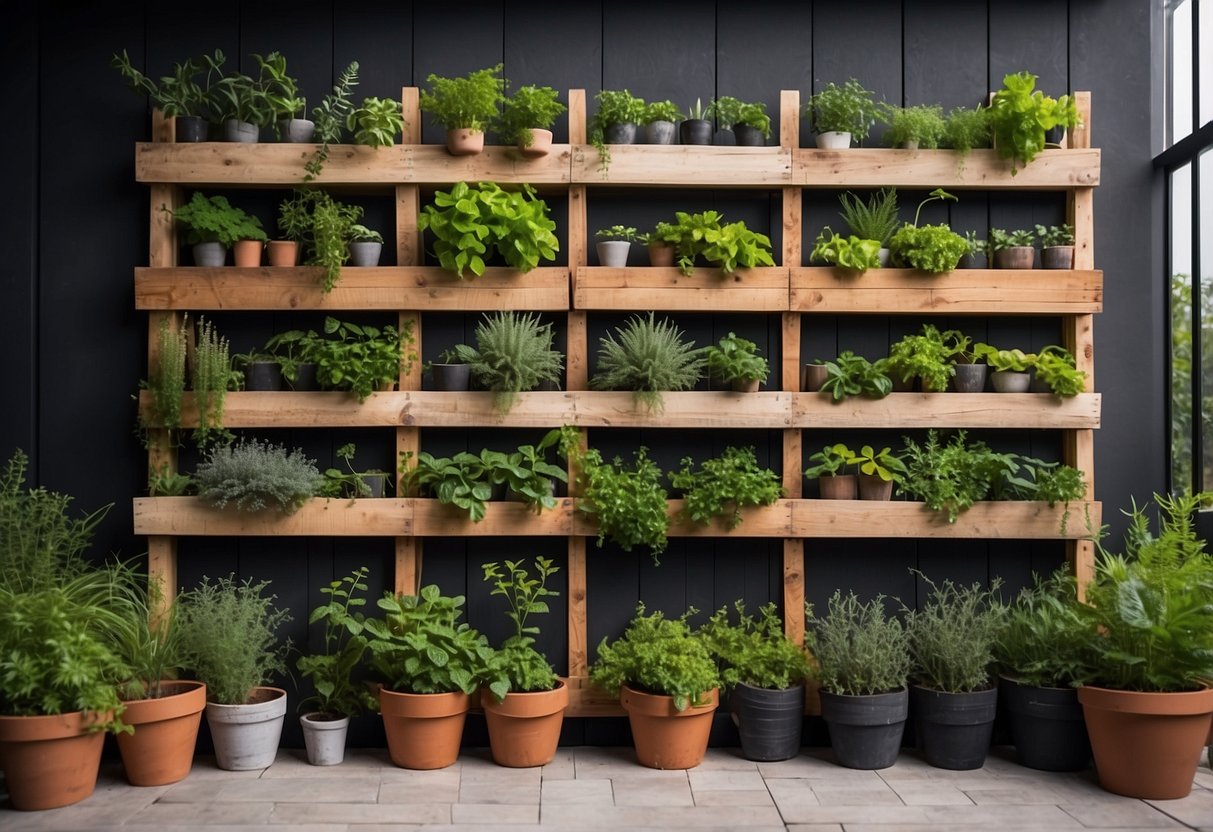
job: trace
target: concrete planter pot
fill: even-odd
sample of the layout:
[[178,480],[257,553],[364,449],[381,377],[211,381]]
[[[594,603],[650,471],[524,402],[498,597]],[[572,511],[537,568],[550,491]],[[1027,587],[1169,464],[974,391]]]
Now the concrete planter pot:
[[679,133],[680,143],[684,145],[711,145],[713,141],[713,128],[710,121],[703,119],[688,119],[679,123]]
[[604,144],[634,144],[636,139],[637,127],[635,123],[628,122],[628,123],[615,124],[609,125],[604,128]]
[[626,267],[631,248],[631,242],[624,240],[609,240],[596,242],[596,249],[600,265],[608,267],[619,268]]
[[244,368],[245,390],[250,391],[281,391],[284,387],[284,381],[279,364],[275,361],[252,361]]
[[955,373],[953,384],[955,391],[959,393],[979,393],[984,392],[988,368],[986,364],[954,364]]
[[257,125],[235,119],[226,119],[223,124],[223,134],[225,142],[256,143],[259,139],[259,129]]
[[315,125],[313,121],[306,119],[291,118],[279,120],[278,124],[281,141],[288,143],[309,143],[313,141],[315,130]]
[[1027,393],[1030,387],[1031,375],[1027,372],[1005,371],[996,371],[990,373],[991,382],[996,392],[1001,393]]
[[220,242],[204,242],[195,244],[192,249],[194,264],[198,267],[223,267],[226,262],[226,249]]
[[214,742],[217,764],[220,769],[234,771],[265,769],[275,761],[287,706],[286,692],[280,688],[255,687],[248,704],[230,705],[208,702],[206,706],[207,721]]
[[646,124],[644,133],[646,144],[655,145],[673,145],[677,128],[674,122],[659,120]]
[[383,244],[378,242],[369,241],[349,242],[350,260],[350,265],[357,267],[375,267],[379,265]]
[[318,766],[336,765],[343,762],[350,719],[320,712],[311,712],[300,716],[300,723],[302,728],[308,760],[310,764]]

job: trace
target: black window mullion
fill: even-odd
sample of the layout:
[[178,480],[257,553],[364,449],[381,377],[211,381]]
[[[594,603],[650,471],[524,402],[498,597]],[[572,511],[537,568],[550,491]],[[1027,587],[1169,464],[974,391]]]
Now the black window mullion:
[[1191,345],[1192,433],[1192,473],[1194,493],[1203,490],[1207,485],[1204,480],[1203,427],[1202,403],[1203,385],[1202,315],[1200,241],[1200,156],[1195,156],[1191,162],[1191,260],[1192,266],[1189,278],[1191,287],[1192,341]]

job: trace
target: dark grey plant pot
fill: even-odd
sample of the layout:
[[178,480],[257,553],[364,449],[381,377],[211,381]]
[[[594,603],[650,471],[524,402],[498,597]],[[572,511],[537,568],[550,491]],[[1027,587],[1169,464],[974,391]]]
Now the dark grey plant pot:
[[1041,249],[1041,265],[1043,269],[1064,270],[1073,269],[1074,251],[1074,246],[1049,246]]
[[1022,765],[1043,771],[1077,771],[1086,769],[1090,765],[1092,753],[1082,709],[1075,688],[1044,688],[1021,684],[1004,676],[1000,678],[1000,693],[1009,715],[1010,728],[1018,762]]
[[868,770],[887,768],[895,763],[899,752],[908,711],[909,693],[905,688],[897,692],[859,696],[835,694],[824,690],[819,691],[822,716],[829,729],[831,745],[837,762],[848,768]]
[[802,381],[802,392],[819,392],[822,386],[828,377],[828,373],[825,364],[807,364],[803,366]]
[[208,137],[208,124],[203,118],[195,116],[177,116],[175,120],[175,142],[180,143],[192,143],[205,142]]
[[717,146],[736,146],[738,143],[734,131],[730,129],[721,129],[714,132],[712,143]]
[[1065,140],[1066,136],[1066,128],[1058,126],[1045,131],[1045,141],[1046,145],[1061,146]]
[[315,123],[307,119],[292,118],[279,120],[279,130],[282,142],[291,143],[309,143],[313,141],[315,130]]
[[991,381],[996,392],[1001,393],[1019,393],[1028,392],[1031,380],[1029,372],[1005,371],[995,371],[990,374]]
[[800,685],[784,690],[769,690],[740,683],[730,692],[729,701],[734,720],[738,729],[743,756],[750,760],[763,762],[785,760],[795,756],[799,753],[804,710],[804,687]]
[[205,242],[196,244],[192,248],[193,258],[195,266],[202,267],[223,267],[226,262],[226,249],[220,242]]
[[382,248],[382,243],[370,241],[349,242],[350,264],[356,267],[375,267],[379,265]]
[[233,119],[224,120],[223,128],[224,141],[231,142],[256,143],[259,139],[259,128],[254,124]]
[[984,765],[992,735],[993,725],[997,709],[997,687],[991,686],[988,690],[964,693],[948,693],[914,685],[911,689],[911,699],[914,711],[917,740],[927,762],[934,767],[952,770],[970,770],[980,768]]
[[279,364],[274,361],[254,361],[246,366],[244,370],[245,389],[249,391],[281,391],[283,387],[283,379]]
[[370,490],[369,498],[377,499],[385,497],[387,479],[387,474],[383,473],[367,473],[360,476],[361,480]]
[[548,379],[542,379],[535,388],[536,391],[545,392],[553,392],[562,390],[559,382]]
[[465,391],[469,389],[470,377],[470,366],[465,364],[445,364],[433,363],[432,370],[435,390],[442,391]]
[[738,124],[733,126],[732,132],[734,133],[736,146],[765,146],[765,138],[761,130],[749,125],[742,124]]
[[957,269],[984,269],[988,268],[988,263],[986,255],[982,254],[963,254],[957,264]]
[[645,140],[647,144],[654,145],[673,145],[676,132],[676,127],[675,123],[669,121],[659,120],[648,123],[645,127]]
[[988,367],[984,364],[956,364],[953,382],[955,391],[959,393],[979,393],[984,392]]
[[319,390],[319,386],[317,378],[317,364],[310,362],[305,363],[301,363],[296,366],[296,379],[291,383],[288,379],[288,383],[294,391],[312,391]]
[[630,123],[615,124],[609,125],[604,128],[604,142],[607,144],[631,144],[635,143],[637,128],[637,124],[628,122]]
[[713,136],[713,128],[711,122],[703,119],[691,119],[682,121],[679,126],[680,143],[684,145],[711,145]]

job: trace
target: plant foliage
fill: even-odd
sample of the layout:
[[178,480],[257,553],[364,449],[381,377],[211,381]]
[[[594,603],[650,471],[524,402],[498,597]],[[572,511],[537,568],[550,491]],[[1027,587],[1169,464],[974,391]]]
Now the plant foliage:
[[917,610],[903,607],[916,680],[925,687],[948,693],[965,693],[989,688],[994,647],[1005,619],[1005,608],[995,595],[1001,583],[997,578],[986,591],[977,583],[967,586],[954,584],[950,579],[938,584],[918,573],[931,590],[926,602]]
[[509,606],[505,614],[514,626],[514,632],[494,653],[489,662],[485,684],[500,703],[509,692],[532,692],[554,690],[560,681],[546,658],[534,648],[535,636],[539,634],[538,626],[527,624],[528,616],[549,613],[546,598],[558,596],[558,592],[547,588],[548,578],[560,570],[550,558],[538,556],[534,560],[534,578],[521,560],[504,560],[504,568],[495,561],[482,564],[484,580],[493,584],[490,596],[504,596]]
[[844,597],[837,589],[827,603],[827,612],[823,618],[816,617],[810,607],[805,610],[809,627],[809,646],[818,664],[817,676],[824,690],[839,695],[861,696],[893,692],[905,688],[911,668],[909,634],[898,618],[886,614],[885,597],[880,594],[863,604],[852,590]]
[[1036,76],[1025,71],[1004,76],[1002,88],[994,94],[989,108],[991,126],[999,156],[1011,161],[1013,175],[1020,165],[1028,165],[1045,146],[1045,132],[1056,127],[1072,128],[1079,125],[1080,120],[1074,100],[1069,94],[1054,99],[1035,89]]
[[898,213],[897,190],[891,187],[876,191],[867,202],[850,192],[843,193],[839,198],[842,207],[841,214],[853,234],[861,239],[878,241],[880,247],[886,246],[899,225]]
[[500,117],[500,108],[505,99],[504,91],[507,83],[502,76],[502,63],[494,66],[474,71],[465,76],[448,78],[433,74],[427,76],[428,89],[422,90],[420,96],[420,107],[424,112],[428,112],[437,124],[447,130],[466,129],[482,132],[490,128]]
[[222,509],[232,502],[241,511],[257,511],[270,507],[287,514],[294,513],[322,487],[322,479],[314,460],[307,458],[299,448],[288,452],[286,447],[248,438],[231,445],[223,445],[213,448],[209,456],[198,465],[194,478],[199,496],[216,508]]
[[778,475],[772,470],[759,467],[753,448],[740,448],[729,446],[719,457],[706,459],[695,471],[694,460],[690,456],[682,458],[680,470],[668,473],[674,488],[684,492],[685,501],[684,514],[697,523],[706,524],[716,517],[725,517],[728,529],[735,529],[743,522],[742,508],[746,506],[767,506],[773,504],[785,494]]
[[189,202],[170,212],[176,221],[186,229],[186,242],[191,245],[206,242],[218,242],[226,248],[241,240],[252,240],[265,241],[267,237],[258,218],[229,203],[227,198],[219,195],[208,197],[195,190]]
[[856,79],[852,78],[840,86],[830,82],[819,92],[811,96],[805,107],[805,116],[809,118],[814,131],[819,134],[825,132],[849,132],[856,141],[862,142],[868,135],[871,128],[881,117],[881,108],[875,99],[874,93],[861,86]]
[[358,596],[367,590],[367,567],[359,567],[350,574],[319,589],[329,600],[312,610],[308,620],[309,625],[324,622],[324,652],[300,656],[296,662],[298,670],[313,681],[314,693],[300,703],[300,710],[314,709],[323,713],[345,717],[355,716],[365,709],[373,710],[375,701],[365,686],[355,679],[356,670],[367,648],[364,613],[357,609],[366,605],[366,598]]
[[396,138],[402,134],[405,125],[400,102],[391,98],[366,97],[360,106],[349,113],[346,120],[347,128],[352,131],[356,143],[374,148],[393,146]]
[[679,391],[692,389],[698,381],[706,362],[702,349],[696,348],[694,342],[682,341],[682,333],[669,318],[657,323],[653,312],[648,317],[632,316],[623,327],[601,339],[596,372],[589,385],[595,390],[632,390],[636,402],[658,412],[663,407],[662,391]]
[[893,147],[917,141],[919,149],[932,149],[937,148],[946,131],[946,125],[941,105],[916,105],[908,107],[890,107],[884,117],[890,126],[884,137],[886,143]]
[[840,234],[835,234],[829,226],[825,226],[815,241],[811,254],[812,259],[830,264],[842,269],[855,272],[861,275],[871,268],[880,268],[879,251],[882,243],[874,239],[863,239],[855,235],[845,237]]
[[729,607],[722,607],[696,632],[717,664],[723,684],[729,688],[742,684],[770,690],[785,690],[801,684],[810,674],[810,664],[805,650],[787,638],[775,604],[771,601],[761,606],[756,617],[746,614],[744,602],[738,599],[733,606],[736,612],[737,624],[730,623]]
[[994,645],[994,656],[1000,672],[1020,684],[1043,687],[1066,688],[1088,675],[1090,668],[1086,654],[1092,622],[1087,610],[1077,602],[1076,580],[1063,567],[1045,580],[1037,576],[1033,586],[1022,591],[1006,609],[1006,619]]
[[886,362],[883,358],[874,363],[848,350],[839,354],[835,360],[825,362],[827,377],[819,392],[830,395],[833,401],[839,402],[850,396],[862,396],[879,399],[888,395],[892,390],[892,381],[886,370]]
[[462,278],[470,271],[475,277],[483,274],[490,250],[495,249],[512,268],[525,273],[536,267],[541,259],[552,261],[560,247],[554,232],[556,225],[549,217],[547,203],[536,197],[534,189],[525,184],[521,191],[506,192],[490,181],[473,188],[460,181],[449,192],[437,191],[434,204],[425,206],[419,219],[419,229],[431,231],[435,238],[434,249],[442,267]]
[[769,374],[769,366],[767,360],[758,353],[756,343],[738,336],[730,331],[726,336],[722,337],[717,345],[708,347],[705,352],[707,368],[711,375],[725,382],[740,381],[766,381]]
[[542,323],[538,314],[504,311],[485,316],[475,329],[476,350],[469,353],[467,362],[473,376],[480,385],[494,393],[494,403],[498,413],[507,413],[516,402],[518,393],[535,389],[541,381],[559,382],[563,366],[563,355],[552,347],[555,335],[551,325]]
[[547,86],[526,85],[521,87],[505,100],[500,132],[503,139],[508,142],[529,146],[532,140],[531,129],[550,129],[559,115],[567,110],[566,106],[558,100],[557,90]]

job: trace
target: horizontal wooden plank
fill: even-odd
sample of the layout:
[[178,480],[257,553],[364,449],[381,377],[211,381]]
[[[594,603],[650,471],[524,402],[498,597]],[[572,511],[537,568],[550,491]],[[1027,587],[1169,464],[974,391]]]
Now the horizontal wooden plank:
[[574,308],[590,310],[625,310],[636,309],[660,311],[715,312],[725,310],[767,312],[786,311],[789,307],[789,269],[778,267],[742,269],[726,277],[718,269],[698,268],[689,276],[672,267],[637,267],[629,268],[577,267],[574,285]]
[[[567,145],[555,145],[548,155],[534,159],[525,157],[513,147],[491,146],[478,155],[457,157],[450,155],[443,145],[399,145],[377,148],[354,145],[331,145],[329,156],[317,184],[372,186],[371,190],[389,190],[397,184],[447,185],[457,182],[493,181],[499,183],[568,184],[571,171],[571,149]],[[315,153],[316,145],[277,143],[248,143],[207,142],[203,143],[136,143],[135,166],[136,181],[221,187],[242,186],[287,187],[303,183],[304,165]]]
[[930,428],[935,427],[968,428],[1091,429],[1100,427],[1101,395],[1093,392],[1063,399],[1046,393],[1003,394],[997,393],[894,393],[880,400],[852,397],[836,403],[827,395],[819,393],[803,393],[796,396],[794,403],[794,428]]
[[795,184],[809,187],[834,189],[894,186],[906,188],[985,189],[1025,189],[1046,190],[1097,186],[1100,182],[1101,155],[1099,149],[1052,149],[1041,152],[1033,162],[1012,174],[1009,163],[992,150],[973,150],[964,157],[951,150],[910,150],[875,148],[854,148],[845,150],[797,149],[793,155]]
[[599,152],[592,146],[579,144],[572,147],[572,180],[574,184],[597,185],[641,185],[645,186],[774,188],[793,184],[792,155],[788,149],[778,147],[609,145],[610,163],[603,171]]
[[321,267],[198,268],[135,268],[136,309],[147,310],[384,310],[472,311],[483,310],[560,311],[569,309],[569,270],[565,267],[539,267],[525,274],[503,267],[489,267],[482,277],[462,280],[437,267],[407,267],[345,268],[333,291],[326,294],[320,289]]
[[1098,270],[959,270],[936,276],[909,269],[874,269],[857,278],[843,277],[832,267],[806,267],[791,269],[791,307],[793,311],[829,313],[914,314],[923,313],[1009,315],[1084,314],[1101,312],[1103,307],[1103,272]]
[[546,510],[537,515],[525,503],[508,501],[486,504],[486,515],[480,522],[472,522],[464,510],[430,499],[412,499],[414,534],[418,536],[450,537],[469,536],[567,536],[573,533],[574,500],[563,497],[554,509]]
[[[979,502],[960,515],[955,524],[949,524],[945,513],[930,511],[923,503],[902,501],[818,500],[795,500],[793,507],[793,535],[807,538],[950,538],[973,539],[1080,539],[1089,536],[1087,516],[1093,529],[1098,529],[1101,521],[1101,502],[1073,503],[1067,507],[1059,504],[1052,508],[1042,502]],[[1069,514],[1063,534],[1062,517],[1068,510]],[[812,549],[806,546],[806,557],[812,557]]]
[[348,500],[313,498],[293,514],[287,515],[277,511],[243,512],[230,506],[222,510],[213,508],[199,498],[193,497],[134,498],[134,534],[146,535],[217,536],[400,536],[412,534],[413,500],[391,498]]

